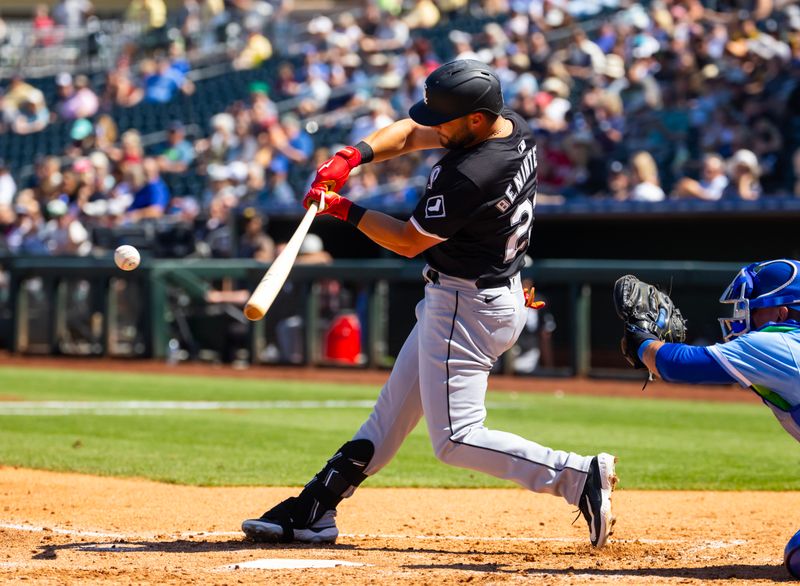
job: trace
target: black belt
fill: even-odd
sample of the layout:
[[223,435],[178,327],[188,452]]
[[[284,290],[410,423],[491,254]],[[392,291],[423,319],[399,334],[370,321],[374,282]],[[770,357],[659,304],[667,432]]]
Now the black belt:
[[[510,287],[511,283],[510,277],[485,277],[475,280],[475,286],[479,289],[484,289],[502,287]],[[439,282],[440,273],[432,268],[428,268],[425,274],[426,278],[434,284],[438,284]]]

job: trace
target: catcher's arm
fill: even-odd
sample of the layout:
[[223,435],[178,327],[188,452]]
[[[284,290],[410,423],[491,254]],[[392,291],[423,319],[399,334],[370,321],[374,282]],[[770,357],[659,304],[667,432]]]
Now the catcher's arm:
[[644,348],[639,350],[640,359],[650,372],[656,375],[660,376],[656,363],[656,356],[658,351],[665,343],[656,339],[651,342],[644,344]]

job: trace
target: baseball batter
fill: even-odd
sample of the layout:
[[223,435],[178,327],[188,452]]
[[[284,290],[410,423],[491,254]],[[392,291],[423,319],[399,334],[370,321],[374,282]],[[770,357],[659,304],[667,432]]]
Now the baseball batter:
[[[417,322],[400,351],[397,360],[369,418],[350,441],[344,444],[300,493],[267,511],[261,518],[245,520],[241,528],[250,539],[314,542],[333,542],[339,534],[335,522],[336,506],[367,478],[385,467],[424,414],[435,455],[443,462],[511,480],[530,490],[559,496],[580,509],[589,526],[592,546],[604,546],[613,525],[610,497],[615,481],[615,457],[604,453],[591,457],[548,448],[513,434],[485,428],[485,396],[489,372],[499,356],[513,345],[525,325],[527,306],[533,305],[521,288],[519,272],[530,241],[536,198],[536,145],[526,120],[504,106],[500,84],[495,74],[480,61],[459,60],[441,66],[426,79],[424,100],[411,107],[410,116],[372,134],[356,145],[346,147],[320,166],[304,204],[322,202],[321,212],[350,223],[383,247],[409,258],[425,254],[425,296],[416,309]],[[448,151],[431,170],[425,193],[407,222],[357,205],[337,194],[355,166],[373,161],[381,161],[414,151],[443,147]]]

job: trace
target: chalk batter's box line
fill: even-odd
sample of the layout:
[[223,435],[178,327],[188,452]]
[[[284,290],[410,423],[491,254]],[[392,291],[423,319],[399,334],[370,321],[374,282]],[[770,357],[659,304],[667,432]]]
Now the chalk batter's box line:
[[[106,532],[95,530],[81,530],[58,527],[50,527],[0,521],[0,529],[30,532],[51,532],[55,534],[111,539],[128,540],[147,539],[162,540],[166,538],[208,537],[228,537],[243,536],[240,531],[190,531],[173,534],[163,532],[147,533],[128,533]],[[489,536],[465,535],[416,535],[368,533],[360,534],[341,533],[339,537],[362,540],[383,539],[438,541],[474,541],[497,542],[551,542],[564,543],[585,542],[584,538],[560,537]],[[615,539],[611,543],[676,544],[684,543],[695,544],[698,549],[722,549],[746,544],[747,540],[738,539],[729,541],[721,540],[657,539],[639,538],[635,539]]]

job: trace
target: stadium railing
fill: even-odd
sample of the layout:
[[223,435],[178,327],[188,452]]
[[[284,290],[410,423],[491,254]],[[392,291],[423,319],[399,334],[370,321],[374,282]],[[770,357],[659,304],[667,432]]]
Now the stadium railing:
[[[198,329],[209,329],[206,339],[222,345],[229,343],[228,327],[238,331],[236,339],[252,364],[263,363],[266,348],[275,337],[275,319],[297,314],[305,365],[326,365],[320,333],[326,282],[335,281],[360,293],[347,310],[357,314],[364,328],[361,366],[376,368],[389,366],[413,323],[413,309],[422,294],[422,263],[393,260],[337,261],[329,265],[295,265],[288,283],[292,290],[279,299],[264,321],[251,323],[244,318],[240,305],[208,303],[208,293],[225,280],[249,291],[264,273],[265,265],[254,261],[227,259],[159,260],[146,258],[140,268],[127,274],[115,268],[110,257],[86,258],[64,257],[6,257],[0,261],[8,276],[7,296],[0,298],[0,341],[6,340],[10,351],[25,354],[111,356],[138,358],[175,359],[173,344],[180,343],[181,359],[209,356]],[[523,271],[523,277],[533,279],[539,293],[544,292],[559,325],[554,347],[559,358],[554,368],[538,370],[535,374],[633,377],[617,350],[622,327],[611,309],[611,289],[617,277],[629,273],[672,289],[673,296],[690,319],[692,338],[709,343],[716,338],[717,295],[742,264],[680,261],[566,260],[541,260]],[[506,354],[501,369],[513,373],[513,356]]]

